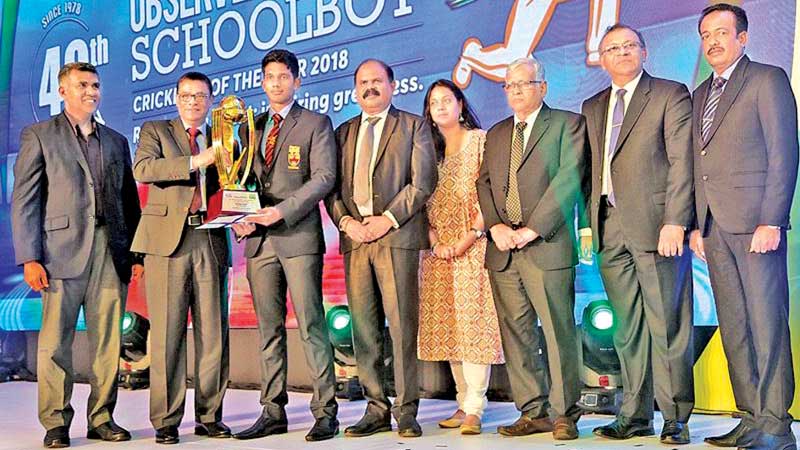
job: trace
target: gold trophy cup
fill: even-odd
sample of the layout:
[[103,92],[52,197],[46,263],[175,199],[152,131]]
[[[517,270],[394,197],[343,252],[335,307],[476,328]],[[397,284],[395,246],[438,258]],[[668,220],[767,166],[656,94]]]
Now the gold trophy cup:
[[[245,184],[251,170],[256,144],[253,108],[245,106],[244,100],[235,96],[227,96],[222,100],[217,108],[212,109],[212,145],[215,150],[215,165],[219,176],[220,190],[208,199],[208,212],[206,224],[210,227],[227,225],[236,222],[246,215],[256,213],[261,207],[257,192],[246,191]],[[238,128],[247,123],[247,143],[243,142]]]

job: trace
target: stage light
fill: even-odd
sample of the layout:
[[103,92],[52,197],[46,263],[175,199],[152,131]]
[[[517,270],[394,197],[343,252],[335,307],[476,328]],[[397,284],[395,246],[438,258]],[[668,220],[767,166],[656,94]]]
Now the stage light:
[[336,375],[336,397],[354,400],[363,398],[363,392],[358,381],[357,370],[352,338],[352,322],[349,307],[345,305],[338,305],[329,309],[326,315],[330,341],[333,347],[334,355],[334,368]]
[[621,371],[620,362],[613,341],[613,335],[616,328],[616,318],[609,300],[598,300],[589,303],[583,311],[580,332],[580,345],[579,352],[581,363],[581,379],[584,384],[579,404],[584,410],[595,413],[616,414],[621,403]]
[[122,319],[122,347],[120,357],[119,387],[133,390],[142,389],[149,387],[149,368],[150,364],[149,347],[149,320],[134,312],[126,312]]

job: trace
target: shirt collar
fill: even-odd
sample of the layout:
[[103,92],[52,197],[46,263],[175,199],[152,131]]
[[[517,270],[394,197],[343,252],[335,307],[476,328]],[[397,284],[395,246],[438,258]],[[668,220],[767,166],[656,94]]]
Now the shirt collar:
[[269,112],[269,118],[271,119],[276,113],[280,114],[281,118],[284,119],[288,116],[289,112],[293,106],[295,102],[294,99],[293,101],[279,111],[275,111],[270,105]]
[[[204,122],[201,126],[197,128],[199,133],[197,134],[201,135],[204,135],[207,124]],[[192,127],[189,125],[181,118],[181,122],[183,127],[183,129],[188,131]]]
[[[70,127],[73,133],[77,136],[82,136],[82,132],[80,132],[77,121],[68,113],[66,109],[64,109],[64,115],[67,119],[70,124]],[[94,115],[92,115],[90,120],[92,127],[92,134],[97,130],[97,124]]]
[[640,81],[644,72],[640,70],[640,72],[635,78],[631,80],[623,86],[618,86],[612,82],[612,89],[611,93],[613,98],[620,89],[625,89],[626,95],[634,92]]
[[376,117],[380,118],[384,123],[387,116],[388,116],[388,112],[391,107],[391,103],[386,109],[379,113],[378,114],[368,115],[362,111],[360,122],[363,123],[369,118],[372,117]]
[[[526,117],[523,119],[527,123],[526,128],[531,126],[535,121],[538,115],[542,108],[544,103],[542,102],[539,107]],[[516,114],[514,114],[514,123],[515,125],[523,121],[523,120],[518,118]]]
[[724,71],[720,74],[718,76],[715,72],[713,78],[714,79],[721,77],[727,79],[725,80],[730,80],[730,78],[733,72],[744,55],[744,53],[741,54],[739,58]]

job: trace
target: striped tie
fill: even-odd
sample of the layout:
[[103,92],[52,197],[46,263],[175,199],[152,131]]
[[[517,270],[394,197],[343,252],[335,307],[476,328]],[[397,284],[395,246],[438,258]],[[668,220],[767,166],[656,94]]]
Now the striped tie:
[[[616,93],[617,97],[612,117],[612,125],[607,152],[608,166],[610,166],[614,156],[625,114],[625,106],[624,97],[627,92],[625,89],[619,89]],[[607,199],[612,206],[615,206],[615,197],[609,169],[609,178],[607,181],[608,190]]]
[[506,202],[508,217],[512,224],[517,225],[522,222],[522,216],[520,196],[517,176],[517,172],[521,164],[524,144],[524,131],[527,126],[527,122],[518,122],[515,127],[515,132],[512,143],[510,158],[508,184],[508,188]]
[[706,101],[702,119],[702,133],[703,143],[707,142],[711,128],[713,124],[715,113],[717,108],[727,80],[722,77],[718,77],[712,81],[712,87],[709,95]]

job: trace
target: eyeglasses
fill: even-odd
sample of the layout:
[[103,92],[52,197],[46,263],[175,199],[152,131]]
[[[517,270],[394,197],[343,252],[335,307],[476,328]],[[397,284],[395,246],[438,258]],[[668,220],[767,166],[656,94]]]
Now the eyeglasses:
[[630,52],[637,48],[642,46],[637,42],[629,41],[621,44],[614,44],[609,46],[602,50],[602,54],[620,54],[624,52]]
[[178,95],[179,100],[184,103],[188,103],[193,100],[200,102],[206,101],[210,96],[206,94],[192,94],[184,93]]
[[510,83],[505,83],[502,88],[506,91],[514,91],[518,89],[523,90],[527,89],[531,89],[538,84],[543,83],[543,80],[532,80],[528,81],[521,81]]

